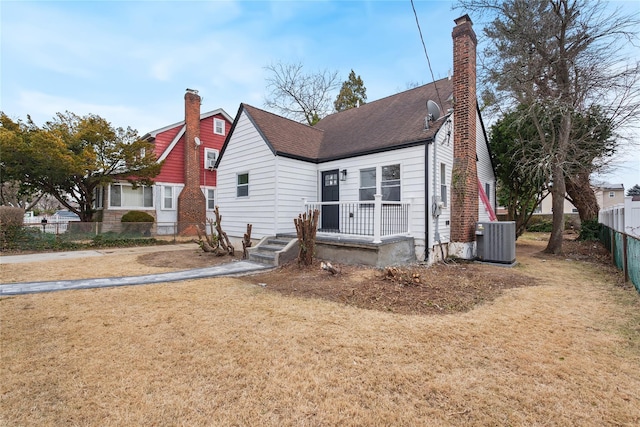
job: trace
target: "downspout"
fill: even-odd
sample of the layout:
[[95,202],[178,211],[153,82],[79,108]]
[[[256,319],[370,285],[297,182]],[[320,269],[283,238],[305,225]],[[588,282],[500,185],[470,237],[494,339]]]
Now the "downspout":
[[423,261],[428,263],[429,255],[429,250],[428,246],[429,238],[429,208],[428,175],[428,152],[429,142],[435,142],[432,138],[431,141],[426,141],[425,144],[424,171],[424,188],[425,200],[424,198],[425,208],[424,210],[425,214],[425,246],[424,257]]

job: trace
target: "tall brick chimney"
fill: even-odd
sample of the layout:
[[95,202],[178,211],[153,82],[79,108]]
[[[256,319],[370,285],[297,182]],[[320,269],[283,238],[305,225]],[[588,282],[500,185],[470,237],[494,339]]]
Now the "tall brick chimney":
[[187,89],[185,96],[185,133],[183,138],[184,160],[184,181],[185,185],[178,198],[178,212],[179,232],[187,234],[195,233],[195,225],[206,222],[206,200],[200,188],[201,149],[200,144],[195,143],[197,137],[199,141],[200,129],[200,109],[201,99],[195,90]]
[[478,192],[476,158],[476,53],[477,40],[472,26],[472,22],[467,14],[455,20],[455,26],[452,33],[454,54],[453,83],[454,107],[454,161],[451,180],[452,190],[451,217],[451,241],[457,244],[457,254],[465,258],[473,257],[473,253],[475,237],[475,227],[478,220]]

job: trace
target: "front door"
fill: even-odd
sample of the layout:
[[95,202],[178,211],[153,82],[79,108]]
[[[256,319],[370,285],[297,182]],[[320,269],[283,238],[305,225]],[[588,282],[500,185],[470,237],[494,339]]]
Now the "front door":
[[[339,202],[339,170],[334,170],[322,172],[322,202]],[[322,206],[321,219],[321,229],[324,230],[339,231],[339,205],[334,205]]]

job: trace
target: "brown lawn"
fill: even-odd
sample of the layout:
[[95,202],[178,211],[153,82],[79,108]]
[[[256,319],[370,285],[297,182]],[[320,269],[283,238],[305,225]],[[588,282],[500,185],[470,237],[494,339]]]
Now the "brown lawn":
[[[544,239],[527,235],[518,242],[518,267],[510,269],[463,263],[427,269],[417,267],[386,272],[343,266],[334,278],[316,267],[300,270],[294,265],[254,276],[200,280],[177,283],[7,297],[0,299],[0,425],[513,425],[640,425],[640,298],[633,288],[620,284],[620,276],[600,260],[605,257],[598,245],[567,242],[568,252],[564,257],[543,256]],[[135,274],[189,268],[222,261],[188,251],[140,255],[111,255],[95,258],[1,266],[0,281],[37,280]]]

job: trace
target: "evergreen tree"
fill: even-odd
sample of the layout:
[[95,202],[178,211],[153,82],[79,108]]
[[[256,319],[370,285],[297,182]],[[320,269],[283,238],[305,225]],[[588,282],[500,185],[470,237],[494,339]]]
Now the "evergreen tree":
[[634,186],[627,190],[627,192],[626,196],[640,196],[640,185],[636,184]]
[[338,112],[344,111],[348,109],[353,108],[366,103],[367,98],[366,93],[366,89],[360,76],[356,76],[354,71],[351,70],[347,81],[343,82],[341,89],[334,103],[335,110]]

